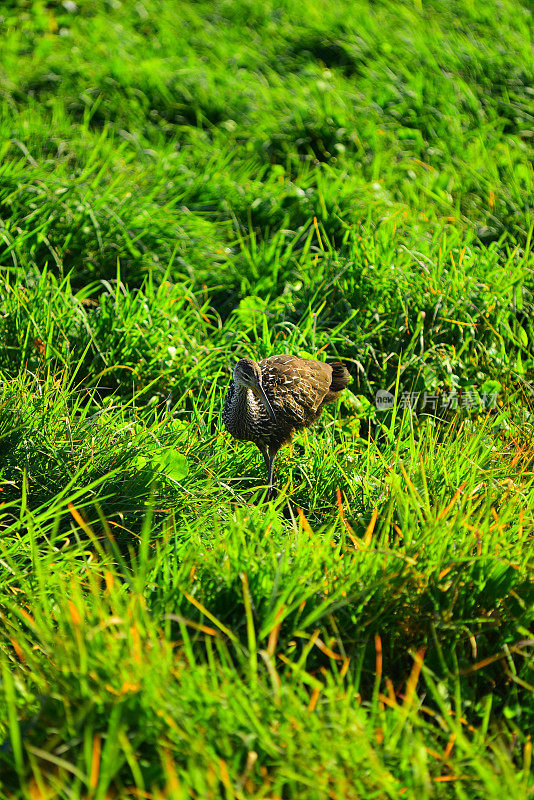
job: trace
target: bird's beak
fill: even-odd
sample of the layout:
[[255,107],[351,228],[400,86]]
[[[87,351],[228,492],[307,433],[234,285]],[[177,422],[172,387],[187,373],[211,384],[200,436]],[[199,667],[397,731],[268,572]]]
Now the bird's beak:
[[261,384],[258,384],[255,388],[257,389],[258,395],[262,402],[269,416],[274,423],[276,423],[276,417],[275,413],[267,396]]

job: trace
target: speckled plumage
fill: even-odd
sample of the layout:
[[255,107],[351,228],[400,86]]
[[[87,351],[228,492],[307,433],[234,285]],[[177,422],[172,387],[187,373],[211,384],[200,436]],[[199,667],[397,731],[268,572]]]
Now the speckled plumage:
[[[348,384],[349,374],[344,364],[327,364],[290,355],[277,355],[257,362],[247,359],[241,360],[236,367],[235,377],[227,392],[223,412],[223,421],[227,431],[236,439],[252,442],[258,446],[265,459],[269,474],[269,483],[272,484],[273,466],[276,454],[283,445],[290,443],[295,432],[311,425],[318,419],[325,404],[336,400],[339,394]],[[274,421],[259,394],[260,387],[264,392],[274,414]]]

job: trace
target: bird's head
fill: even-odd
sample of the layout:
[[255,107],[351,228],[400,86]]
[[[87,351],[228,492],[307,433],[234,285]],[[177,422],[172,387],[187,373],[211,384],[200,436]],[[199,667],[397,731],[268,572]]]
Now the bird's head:
[[276,423],[276,416],[269,400],[262,386],[262,379],[260,365],[251,359],[245,358],[237,362],[234,369],[234,380],[236,384],[251,390],[260,399],[272,421]]
[[251,359],[247,358],[243,358],[237,362],[234,368],[234,378],[235,382],[240,384],[245,387],[253,389],[261,385],[261,370],[259,364]]

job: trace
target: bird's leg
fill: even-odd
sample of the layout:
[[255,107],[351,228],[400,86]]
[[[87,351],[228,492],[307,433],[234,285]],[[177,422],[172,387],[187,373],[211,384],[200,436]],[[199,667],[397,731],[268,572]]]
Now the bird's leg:
[[[268,448],[266,447],[262,447],[258,445],[264,459],[265,464],[268,476],[270,475],[270,462]],[[270,489],[270,480],[269,482],[269,491]],[[267,494],[267,500],[268,498],[268,492]]]
[[279,449],[270,447],[268,452],[267,467],[268,471],[269,493],[269,499],[274,499],[277,495],[277,490],[274,484],[274,464],[278,450]]
[[276,495],[276,490],[274,486],[274,463],[278,450],[276,449],[264,447],[266,448],[260,448],[265,462],[268,478],[268,484],[267,499],[273,499]]
[[274,463],[276,455],[276,452],[273,453],[272,450],[269,450],[268,459],[267,458],[268,480],[269,486],[271,489],[273,485],[274,473]]

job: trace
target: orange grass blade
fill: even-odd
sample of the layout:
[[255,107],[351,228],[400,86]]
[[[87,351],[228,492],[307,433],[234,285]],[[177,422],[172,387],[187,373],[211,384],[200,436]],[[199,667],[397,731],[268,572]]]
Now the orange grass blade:
[[412,703],[422,667],[426,648],[422,648],[414,655],[414,664],[407,682],[405,699],[403,704],[405,708],[409,708]]
[[97,733],[94,737],[93,742],[90,777],[89,784],[91,789],[95,789],[97,788],[100,769],[101,747],[101,738]]
[[367,528],[364,535],[363,540],[364,543],[367,547],[371,542],[372,534],[374,530],[378,515],[378,506],[373,511],[371,519]]
[[191,595],[184,591],[183,593],[187,600],[195,606],[199,610],[220,630],[227,635],[230,640],[234,642],[239,641],[233,632],[222,623],[201,603]]

